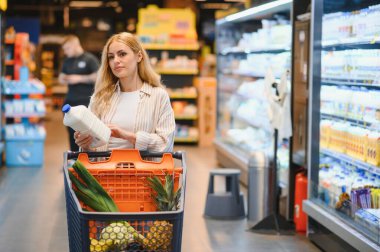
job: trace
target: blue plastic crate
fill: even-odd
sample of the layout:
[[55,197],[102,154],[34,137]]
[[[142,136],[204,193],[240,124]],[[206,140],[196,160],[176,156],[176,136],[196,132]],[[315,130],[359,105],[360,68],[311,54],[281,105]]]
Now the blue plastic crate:
[[39,167],[43,165],[44,157],[44,139],[37,140],[35,139],[31,140],[19,139],[14,139],[8,140],[8,138],[5,142],[5,163],[7,167],[27,167],[31,166],[35,167]]

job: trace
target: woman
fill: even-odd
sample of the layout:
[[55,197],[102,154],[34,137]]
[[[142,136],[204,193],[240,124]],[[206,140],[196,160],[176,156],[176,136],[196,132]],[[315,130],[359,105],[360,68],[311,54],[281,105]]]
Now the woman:
[[[92,95],[89,107],[100,119],[110,127],[111,131],[111,136],[108,145],[96,149],[95,151],[110,149],[132,148],[156,152],[167,151],[172,151],[174,138],[175,124],[174,114],[170,102],[169,96],[161,84],[159,75],[155,73],[150,64],[150,61],[146,52],[135,36],[127,32],[123,32],[112,36],[107,42],[103,49],[101,62],[95,87],[94,94]],[[84,150],[90,150],[89,146],[92,140],[91,136],[79,132],[75,132],[74,137],[76,140],[76,144]]]

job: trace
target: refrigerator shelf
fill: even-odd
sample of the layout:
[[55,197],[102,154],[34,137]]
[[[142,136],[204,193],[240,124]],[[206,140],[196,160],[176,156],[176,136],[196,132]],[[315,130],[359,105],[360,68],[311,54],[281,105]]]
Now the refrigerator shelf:
[[258,53],[256,54],[269,53],[274,53],[272,54],[278,53],[289,52],[290,50],[290,48],[284,48],[284,46],[280,46],[282,47],[274,48],[263,48],[262,50],[258,49],[252,49],[254,50],[246,49],[248,50],[243,50],[240,48],[228,48],[218,53],[219,55],[236,54],[243,54],[241,55],[249,54],[253,54]]
[[336,86],[347,86],[360,87],[364,87],[368,89],[380,89],[380,84],[372,84],[368,81],[362,80],[358,80],[332,79],[322,79],[321,81],[321,85]]
[[328,211],[315,202],[318,200],[304,200],[303,203],[303,210],[311,217],[323,225],[328,229],[346,241],[355,248],[360,251],[380,251],[380,246],[369,239],[357,231],[357,229],[352,227],[348,225],[333,213],[333,211]]
[[326,51],[327,50],[339,50],[360,49],[380,49],[380,40],[377,38],[370,38],[366,37],[368,38],[358,38],[350,39],[352,38],[347,38],[340,40],[338,40],[322,41],[322,50]]
[[371,164],[355,159],[349,156],[342,153],[337,152],[322,148],[320,149],[320,153],[345,162],[351,165],[354,165],[359,168],[374,174],[380,175],[380,167],[375,166]]
[[354,119],[342,116],[335,115],[323,113],[321,113],[321,119],[337,120],[343,122],[348,122],[352,125],[358,126],[361,127],[368,127],[372,124],[371,123],[364,121],[356,119]]

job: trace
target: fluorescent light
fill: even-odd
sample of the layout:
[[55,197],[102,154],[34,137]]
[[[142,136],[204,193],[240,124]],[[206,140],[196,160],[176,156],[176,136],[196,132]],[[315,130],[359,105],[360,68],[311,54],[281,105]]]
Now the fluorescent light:
[[271,2],[262,5],[245,10],[238,13],[233,14],[226,17],[225,16],[225,21],[229,21],[229,22],[234,20],[255,14],[260,14],[258,13],[263,12],[270,9],[291,3],[293,1],[291,0],[279,0]]
[[99,7],[103,5],[103,2],[101,1],[70,1],[69,3],[69,7],[80,8],[86,8],[84,7],[94,8]]

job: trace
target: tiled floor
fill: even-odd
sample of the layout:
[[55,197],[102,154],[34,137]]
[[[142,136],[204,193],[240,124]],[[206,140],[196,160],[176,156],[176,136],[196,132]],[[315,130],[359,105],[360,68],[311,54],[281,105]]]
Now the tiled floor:
[[[64,190],[63,183],[62,162],[63,152],[68,146],[68,142],[65,129],[61,123],[62,117],[60,112],[49,113],[46,121],[47,135],[45,147],[45,162],[43,168],[0,168],[0,251],[9,252],[63,252],[68,251],[68,242]],[[249,226],[246,219],[233,221],[224,221],[205,219],[203,215],[208,179],[209,170],[217,166],[215,158],[214,148],[206,148],[186,147],[178,146],[177,150],[183,150],[187,152],[187,166],[188,170],[182,248],[182,252],[204,252],[269,251],[320,251],[302,235],[286,236],[261,235],[246,231]]]

